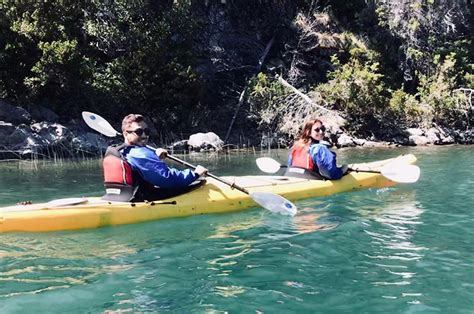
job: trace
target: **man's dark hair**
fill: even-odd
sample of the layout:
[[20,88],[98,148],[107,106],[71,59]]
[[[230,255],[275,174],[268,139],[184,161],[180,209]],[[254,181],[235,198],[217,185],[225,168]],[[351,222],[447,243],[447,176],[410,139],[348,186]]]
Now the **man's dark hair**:
[[129,114],[123,119],[122,124],[122,131],[124,131],[128,129],[131,124],[135,122],[139,123],[143,121],[144,121],[144,117],[140,114]]

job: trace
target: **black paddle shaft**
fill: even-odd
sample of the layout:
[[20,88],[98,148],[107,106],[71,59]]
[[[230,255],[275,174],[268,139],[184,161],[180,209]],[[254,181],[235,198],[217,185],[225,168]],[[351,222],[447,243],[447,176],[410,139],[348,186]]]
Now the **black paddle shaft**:
[[357,169],[349,168],[347,169],[350,171],[359,172],[372,173],[376,173],[381,174],[381,171],[373,170],[360,170],[356,168]]
[[[207,173],[206,175],[216,180],[240,191],[249,195],[249,192],[244,188],[239,186],[234,183],[228,181],[214,175],[210,173]],[[195,169],[197,167],[189,163],[174,156],[168,154],[168,156],[167,157],[190,168]]]

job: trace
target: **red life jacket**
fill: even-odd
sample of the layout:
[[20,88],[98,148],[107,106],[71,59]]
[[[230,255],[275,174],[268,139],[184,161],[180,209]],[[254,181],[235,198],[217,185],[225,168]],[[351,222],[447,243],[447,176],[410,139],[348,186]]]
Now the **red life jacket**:
[[104,157],[103,163],[104,183],[106,194],[101,198],[110,201],[116,201],[127,202],[134,199],[137,189],[137,185],[134,181],[134,177],[132,169],[130,165],[122,156],[119,150],[123,147],[123,145],[116,147],[112,146],[108,147]]
[[326,180],[319,172],[317,165],[313,162],[312,158],[309,153],[310,144],[302,145],[298,143],[293,146],[291,152],[292,160],[292,164],[288,167],[284,175],[286,176],[302,178],[314,180]]
[[121,184],[126,185],[133,186],[133,180],[132,169],[128,162],[121,157],[120,153],[118,148],[114,147],[109,147],[106,152],[103,162],[104,180],[104,184]]
[[124,160],[120,158],[113,155],[106,156],[105,156],[103,161],[104,179],[104,183],[107,184],[111,183],[116,184],[121,184],[133,186],[132,171],[130,165]]
[[101,199],[109,201],[132,202],[138,202],[158,200],[173,197],[188,192],[205,184],[205,180],[197,180],[188,186],[180,189],[164,189],[158,188],[147,182],[136,172],[132,168],[130,164],[126,161],[120,152],[122,148],[126,147],[126,143],[119,146],[112,146],[108,147],[103,160],[104,182],[106,193]]
[[313,171],[318,172],[318,170],[313,161],[309,153],[309,144],[303,145],[297,143],[293,146],[291,154],[292,154],[292,165],[290,166],[297,167],[307,169]]

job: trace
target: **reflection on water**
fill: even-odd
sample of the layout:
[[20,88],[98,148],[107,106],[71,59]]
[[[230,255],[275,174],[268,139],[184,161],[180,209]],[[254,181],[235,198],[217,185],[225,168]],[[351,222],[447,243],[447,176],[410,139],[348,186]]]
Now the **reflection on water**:
[[[263,209],[258,209],[222,215],[206,215],[94,230],[40,234],[0,234],[0,313],[51,312],[102,313],[128,312],[229,313],[384,313],[470,313],[474,307],[474,253],[473,246],[472,147],[451,147],[416,150],[423,174],[418,183],[391,188],[359,191],[294,202],[300,210],[295,217],[274,215]],[[52,181],[53,174],[17,174],[4,167],[0,177],[0,200],[5,205],[18,199],[48,200],[57,197],[88,195],[102,187],[100,167],[92,171],[69,171]],[[219,174],[257,173],[253,157],[238,156],[228,161],[220,159],[213,171]],[[342,150],[338,157],[359,161],[393,157],[400,150]]]
[[[122,257],[137,253],[136,251],[126,239],[115,238],[103,239],[92,237],[90,233],[68,233],[64,235],[25,235],[5,234],[0,237],[0,282],[0,298],[24,294],[34,294],[50,290],[63,289],[78,285],[88,284],[101,275],[124,271],[129,269],[133,266],[123,263]],[[104,260],[107,262],[89,263],[90,260]]]
[[263,219],[261,215],[245,221],[237,221],[230,223],[224,223],[215,227],[215,233],[209,236],[210,239],[217,238],[215,239],[222,238],[238,238],[239,236],[233,233],[257,227],[263,223]]
[[400,192],[391,190],[380,196],[379,200],[383,205],[371,211],[362,211],[368,220],[381,225],[375,227],[368,223],[364,232],[370,236],[372,249],[370,254],[365,254],[367,258],[373,261],[371,264],[375,269],[379,269],[380,273],[376,280],[372,280],[372,285],[376,287],[395,286],[407,286],[395,296],[392,291],[390,295],[383,294],[383,297],[396,299],[400,297],[410,299],[408,302],[415,304],[419,302],[418,297],[424,294],[418,291],[411,291],[412,280],[417,276],[416,267],[416,263],[424,258],[425,253],[429,248],[416,243],[414,239],[416,235],[418,226],[423,224],[421,217],[424,211],[420,204],[416,200],[416,195],[414,191],[406,191]]
[[[270,271],[278,272],[279,267],[288,267],[289,262],[297,270],[299,264],[291,261],[300,258],[292,253],[293,249],[304,250],[300,243],[301,237],[316,232],[332,230],[339,225],[338,218],[323,210],[330,205],[316,199],[301,201],[297,215],[293,217],[274,214],[267,211],[256,211],[252,219],[248,218],[244,221],[236,220],[216,226],[212,235],[207,238],[213,240],[213,246],[215,255],[211,254],[211,258],[207,260],[208,280],[216,297],[233,298],[251,293],[271,292],[280,298],[304,301],[288,292],[294,289],[301,289],[310,293],[314,293],[315,288],[311,285],[298,281],[287,280],[286,275],[271,276]],[[249,284],[255,277],[263,276],[267,278],[258,284],[261,288],[256,288]],[[206,308],[210,311],[218,311],[210,303]],[[234,278],[227,281],[223,278]]]
[[335,228],[339,225],[336,223],[325,223],[323,218],[327,218],[327,214],[319,212],[313,212],[316,211],[312,208],[307,207],[300,210],[299,214],[295,217],[294,222],[295,227],[299,235],[300,234],[311,233],[317,231],[321,231],[330,230]]

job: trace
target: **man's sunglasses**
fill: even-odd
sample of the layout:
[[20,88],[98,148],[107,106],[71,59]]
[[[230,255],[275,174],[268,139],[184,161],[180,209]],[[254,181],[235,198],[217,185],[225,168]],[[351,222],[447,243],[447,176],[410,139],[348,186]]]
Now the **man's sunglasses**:
[[314,128],[313,131],[317,133],[321,132],[319,131],[325,132],[326,130],[325,126],[321,126],[320,128],[318,127],[319,128]]
[[141,136],[144,134],[147,136],[149,136],[151,132],[150,128],[146,128],[142,129],[143,128],[138,128],[134,130],[127,130],[127,133],[134,133],[138,136],[140,137]]

